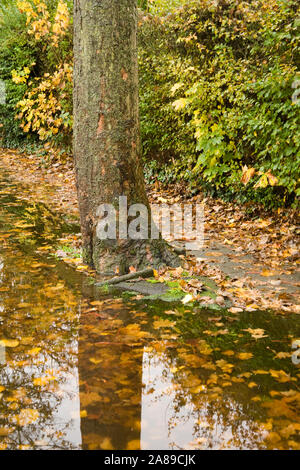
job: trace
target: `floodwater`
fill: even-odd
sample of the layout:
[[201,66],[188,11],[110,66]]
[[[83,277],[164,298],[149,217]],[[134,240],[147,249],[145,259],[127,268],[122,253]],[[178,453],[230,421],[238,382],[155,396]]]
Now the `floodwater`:
[[147,300],[121,292],[101,293],[88,279],[49,254],[59,239],[75,228],[64,223],[44,205],[33,202],[27,194],[25,186],[16,186],[3,173],[0,179],[0,449],[131,449],[299,449],[299,409],[300,405],[298,356],[292,348],[293,342],[300,337],[299,317],[292,315],[275,315],[270,312],[256,312],[233,315],[228,312],[188,307],[181,304]]

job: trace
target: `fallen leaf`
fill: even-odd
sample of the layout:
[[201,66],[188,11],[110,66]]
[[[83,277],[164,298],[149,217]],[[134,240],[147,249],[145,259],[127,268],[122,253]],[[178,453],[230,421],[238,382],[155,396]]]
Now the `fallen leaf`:
[[242,360],[247,360],[253,357],[253,354],[252,353],[248,353],[244,352],[245,353],[239,353],[237,357]]
[[17,340],[2,339],[1,341],[0,339],[0,346],[3,346],[9,348],[13,348],[18,346],[19,345],[19,341]]

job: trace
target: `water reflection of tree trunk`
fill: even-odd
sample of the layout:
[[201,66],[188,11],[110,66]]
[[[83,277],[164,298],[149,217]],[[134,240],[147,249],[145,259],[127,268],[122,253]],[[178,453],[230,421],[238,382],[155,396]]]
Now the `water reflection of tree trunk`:
[[[84,317],[80,334],[79,349],[79,367],[82,441],[84,449],[124,450],[129,449],[140,449],[140,441],[141,403],[142,391],[142,371],[143,349],[139,347],[132,347],[119,332],[116,338],[92,335],[95,329]],[[98,319],[98,323],[103,325],[103,321]]]

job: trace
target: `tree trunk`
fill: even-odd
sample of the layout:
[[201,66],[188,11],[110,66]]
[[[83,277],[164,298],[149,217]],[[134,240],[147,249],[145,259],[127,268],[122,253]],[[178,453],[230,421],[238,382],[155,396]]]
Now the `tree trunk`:
[[84,261],[101,273],[119,272],[126,273],[130,265],[139,268],[163,264],[178,265],[177,257],[163,240],[150,240],[150,223],[147,238],[136,240],[125,238],[118,231],[115,239],[99,239],[97,233],[98,209],[101,204],[112,204],[119,216],[119,196],[126,196],[128,205],[139,203],[149,208],[146,194],[140,157],[139,113],[138,96],[137,25],[137,11],[136,0],[74,0],[74,153],[83,243]]

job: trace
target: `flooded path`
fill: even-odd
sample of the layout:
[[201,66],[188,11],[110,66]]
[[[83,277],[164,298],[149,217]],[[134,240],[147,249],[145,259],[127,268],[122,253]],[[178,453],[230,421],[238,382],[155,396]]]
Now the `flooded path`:
[[9,182],[9,177],[2,174],[0,178],[0,449],[152,449],[300,449],[300,421],[299,362],[292,345],[300,336],[299,316],[290,314],[283,316],[260,311],[235,315],[228,312],[189,307],[182,304],[147,300],[120,292],[101,294],[88,279],[46,253],[47,247],[55,245],[65,234],[75,229],[43,205],[26,198],[26,187]]

